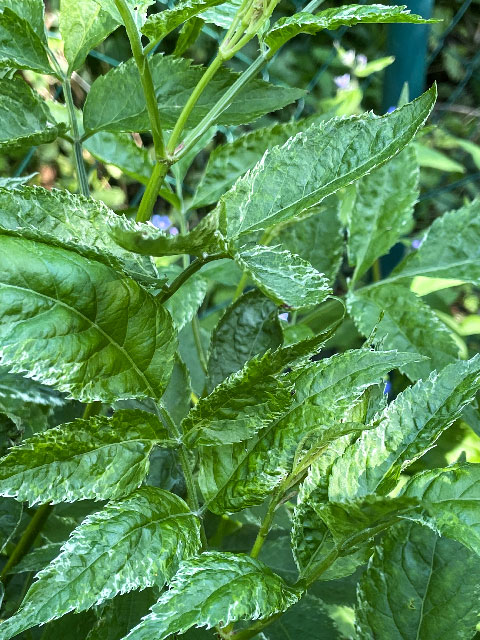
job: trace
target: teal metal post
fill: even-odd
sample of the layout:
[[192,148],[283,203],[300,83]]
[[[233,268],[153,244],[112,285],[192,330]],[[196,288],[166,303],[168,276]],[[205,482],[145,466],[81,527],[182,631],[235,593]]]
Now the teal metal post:
[[[388,28],[387,45],[387,55],[395,56],[395,62],[386,69],[384,83],[383,106],[383,112],[397,105],[404,83],[408,83],[410,100],[419,96],[425,89],[428,36],[430,25],[400,24],[389,24]],[[400,4],[406,4],[408,9],[413,13],[418,14],[427,19],[432,17],[434,0],[407,0]]]

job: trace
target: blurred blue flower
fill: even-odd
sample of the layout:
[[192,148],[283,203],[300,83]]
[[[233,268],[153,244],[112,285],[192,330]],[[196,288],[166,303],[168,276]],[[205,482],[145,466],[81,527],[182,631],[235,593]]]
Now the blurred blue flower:
[[288,320],[289,314],[287,312],[279,314],[279,319],[282,320],[286,322],[288,322]]
[[411,244],[412,248],[416,250],[417,249],[419,248],[422,242],[422,240],[420,239],[414,239]]
[[169,217],[165,215],[154,214],[152,217],[151,221],[153,225],[159,229],[164,230],[165,230],[170,227],[171,223]]
[[391,391],[392,389],[392,385],[390,381],[385,382],[384,395],[388,395]]
[[347,73],[340,76],[334,77],[334,81],[337,87],[340,89],[344,90],[349,88],[350,84],[351,77],[349,73]]
[[393,113],[396,109],[396,107],[394,106],[390,106],[387,111],[386,113],[388,114]]
[[175,236],[179,234],[179,230],[175,227],[170,227],[169,229],[169,233],[174,236]]

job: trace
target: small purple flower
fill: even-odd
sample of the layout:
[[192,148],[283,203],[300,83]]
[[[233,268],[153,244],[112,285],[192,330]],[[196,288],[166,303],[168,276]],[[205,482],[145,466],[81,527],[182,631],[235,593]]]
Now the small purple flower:
[[350,84],[351,77],[349,73],[347,73],[340,76],[334,77],[334,81],[337,87],[342,90],[348,89]]
[[169,228],[171,224],[170,220],[168,216],[164,215],[155,214],[154,216],[153,214],[151,221],[153,225],[159,229],[164,230],[168,229]]
[[179,230],[175,227],[170,227],[169,229],[169,233],[173,236],[175,236],[179,234]]
[[280,314],[279,315],[279,319],[284,321],[287,322],[288,322],[289,313],[282,313]]
[[384,391],[384,395],[388,395],[391,391],[392,389],[392,385],[390,381],[387,381],[385,384]]
[[387,111],[386,113],[388,114],[393,113],[396,109],[396,107],[394,106],[390,106]]
[[420,239],[414,239],[411,244],[411,247],[416,250],[419,248],[422,242],[422,240]]
[[362,54],[358,54],[356,58],[356,62],[358,67],[361,68],[365,68],[367,64],[368,60],[366,55]]

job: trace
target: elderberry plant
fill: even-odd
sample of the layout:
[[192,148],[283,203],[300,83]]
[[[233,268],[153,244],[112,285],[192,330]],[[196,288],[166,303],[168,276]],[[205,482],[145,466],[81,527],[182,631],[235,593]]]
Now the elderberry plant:
[[[445,468],[433,468],[418,461],[460,417],[477,427],[475,397],[480,387],[480,356],[460,359],[458,343],[423,297],[430,292],[460,283],[480,284],[480,201],[475,201],[434,221],[418,250],[411,252],[386,279],[380,278],[378,261],[411,227],[418,194],[418,166],[412,141],[435,105],[435,87],[383,117],[368,114],[325,120],[318,116],[256,129],[214,149],[191,198],[181,187],[193,159],[209,144],[217,126],[247,124],[302,97],[302,90],[271,85],[255,76],[290,38],[359,23],[426,22],[401,6],[351,5],[320,11],[314,0],[301,12],[274,22],[275,0],[184,0],[147,18],[148,0],[61,0],[60,22],[65,58],[57,58],[47,44],[42,0],[0,0],[0,147],[10,149],[39,145],[61,137],[72,144],[81,195],[26,186],[20,178],[0,179],[0,424],[1,428],[0,503],[1,583],[5,589],[0,638],[159,640],[178,633],[197,640],[218,636],[226,640],[302,638],[461,639],[474,637],[478,610],[480,534],[479,465],[461,460]],[[90,196],[83,150],[147,184],[135,218],[115,213]],[[70,82],[92,48],[123,24],[134,56],[93,82],[81,113],[74,107]],[[205,21],[224,27],[227,31],[209,67],[194,66],[183,55]],[[16,72],[19,68],[50,75],[63,89],[65,105],[44,101]],[[256,37],[260,52],[246,72],[236,74],[224,64]],[[181,231],[176,236],[149,222],[159,197]],[[342,350],[334,340],[354,328],[367,339],[359,348]],[[154,53],[162,39],[181,26],[174,55]],[[405,387],[389,401],[384,382],[396,370]],[[351,271],[343,289],[336,286],[345,249]],[[153,153],[133,142],[131,132],[152,135]],[[200,322],[199,310],[212,309],[210,325]]]

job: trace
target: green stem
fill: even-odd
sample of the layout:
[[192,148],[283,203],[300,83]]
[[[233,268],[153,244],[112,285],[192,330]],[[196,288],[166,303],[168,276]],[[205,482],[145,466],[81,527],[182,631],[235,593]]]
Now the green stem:
[[200,364],[203,371],[206,376],[208,372],[208,365],[206,357],[201,340],[200,326],[197,314],[192,318],[192,330],[195,344]]
[[[200,506],[198,500],[192,472],[189,461],[186,447],[182,442],[182,435],[180,430],[175,423],[166,409],[160,405],[156,405],[160,420],[164,423],[171,436],[179,443],[178,453],[184,476],[187,492],[187,501],[190,508],[195,514],[199,515],[200,511]],[[203,523],[201,519],[201,537],[203,550],[207,545],[207,540]]]
[[148,182],[137,212],[136,219],[137,222],[145,222],[149,220],[152,212],[165,176],[168,170],[168,164],[164,162],[155,164],[155,165]]
[[281,492],[279,490],[273,494],[266,514],[263,520],[259,530],[250,554],[251,558],[257,558],[262,548],[266,538],[270,530],[275,514],[275,512],[281,498]]
[[212,261],[224,258],[229,257],[227,254],[221,253],[223,254],[214,254],[210,255],[205,258],[198,258],[189,264],[187,268],[182,271],[172,283],[164,288],[163,293],[157,296],[158,300],[162,303],[169,299],[186,281],[204,265]]
[[142,87],[146,102],[147,110],[151,126],[156,158],[157,162],[163,162],[165,159],[165,149],[162,129],[156,97],[148,59],[143,50],[139,33],[130,9],[126,0],[115,0],[115,4],[120,14],[126,29],[134,59],[139,71]]
[[223,63],[223,58],[219,52],[209,67],[208,67],[198,83],[186,103],[175,125],[168,142],[167,147],[167,152],[169,155],[173,155],[182,132],[192,111],[206,87]]
[[84,196],[88,197],[90,196],[88,179],[83,158],[83,150],[73,100],[70,79],[64,76],[63,85],[63,89],[73,136],[73,144],[76,170],[79,183],[80,191]]
[[235,290],[232,301],[235,302],[242,294],[246,284],[248,280],[248,275],[244,272],[243,272]]
[[373,264],[372,267],[372,277],[374,282],[378,282],[382,279],[380,262],[378,258]]
[[12,568],[17,565],[30,550],[53,509],[52,504],[44,504],[38,508],[23,533],[3,569],[0,575],[0,579],[5,585],[10,578],[9,573]]
[[180,150],[175,155],[175,161],[181,159],[196,143],[207,130],[230,105],[237,94],[257,73],[268,61],[266,54],[262,54],[239,76],[235,82],[221,97],[216,104],[194,129],[187,135]]

